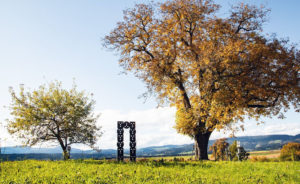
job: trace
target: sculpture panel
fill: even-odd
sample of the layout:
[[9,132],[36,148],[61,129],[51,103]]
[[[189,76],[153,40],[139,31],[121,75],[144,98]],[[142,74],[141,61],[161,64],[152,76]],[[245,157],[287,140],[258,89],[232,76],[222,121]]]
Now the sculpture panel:
[[136,137],[135,122],[128,122],[118,121],[118,128],[117,132],[118,136],[117,148],[118,146],[117,157],[118,161],[123,161],[124,159],[124,128],[126,129],[130,128],[129,132],[130,134],[130,161],[136,161]]

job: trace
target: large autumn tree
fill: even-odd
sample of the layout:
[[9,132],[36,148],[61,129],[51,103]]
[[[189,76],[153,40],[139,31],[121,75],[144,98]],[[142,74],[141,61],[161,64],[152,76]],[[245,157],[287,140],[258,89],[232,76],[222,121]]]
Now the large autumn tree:
[[267,37],[262,31],[262,25],[265,21],[268,10],[251,5],[239,4],[231,9],[228,17],[218,17],[215,13],[221,7],[210,0],[167,0],[162,3],[154,4],[137,4],[134,8],[124,11],[124,17],[104,40],[104,45],[119,52],[121,56],[119,63],[126,71],[133,72],[137,77],[146,83],[150,93],[155,94],[161,105],[166,103],[177,108],[175,129],[180,133],[188,135],[195,139],[196,159],[208,159],[207,150],[209,137],[213,131],[225,128],[235,128],[234,124],[239,121],[243,121],[245,117],[255,118],[264,117],[281,116],[281,110],[286,110],[293,106],[298,112],[299,108],[299,70],[300,54],[296,47],[290,44],[286,40],[278,39],[274,36]]
[[22,139],[26,145],[32,146],[38,143],[49,142],[47,143],[55,142],[59,143],[63,151],[64,159],[68,159],[70,155],[68,147],[73,144],[84,144],[94,148],[97,140],[101,134],[100,129],[102,128],[95,125],[98,117],[93,114],[93,112],[95,101],[83,92],[78,92],[75,84],[70,90],[63,89],[60,82],[56,81],[51,83],[48,85],[42,85],[36,90],[26,92],[22,84],[18,95],[11,87],[10,91],[12,99],[10,107],[13,119],[8,120],[8,129],[9,133],[13,134]]

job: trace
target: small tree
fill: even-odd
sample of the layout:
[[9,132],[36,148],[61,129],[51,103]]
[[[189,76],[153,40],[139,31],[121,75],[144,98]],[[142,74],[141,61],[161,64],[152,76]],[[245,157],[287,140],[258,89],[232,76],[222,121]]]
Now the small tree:
[[288,161],[299,161],[300,159],[300,143],[292,142],[289,143],[283,146],[282,150],[281,148],[280,158],[281,160]]
[[250,154],[246,152],[246,150],[242,147],[237,148],[239,149],[238,156],[239,161],[247,160]]
[[229,147],[230,156],[230,160],[238,160],[237,155],[237,141],[234,141]]
[[214,144],[211,147],[210,145],[210,150],[213,151],[213,155],[216,161],[217,160],[227,160],[228,158],[228,148],[229,144],[225,141],[228,139],[225,138],[220,139],[216,140]]
[[51,83],[47,86],[42,84],[38,89],[31,92],[26,92],[23,85],[20,86],[20,92],[18,96],[12,88],[10,88],[10,93],[12,97],[12,102],[10,106],[12,118],[14,119],[8,120],[8,129],[9,133],[14,134],[23,140],[25,145],[31,146],[38,143],[49,142],[58,142],[63,150],[64,159],[66,160],[70,158],[70,154],[68,150],[69,146],[75,143],[85,144],[93,148],[98,138],[101,134],[99,131],[101,127],[97,127],[96,122],[99,116],[95,116],[92,112],[94,107],[95,101],[86,96],[84,92],[78,92],[75,85],[69,90],[62,89],[61,82],[56,81]]

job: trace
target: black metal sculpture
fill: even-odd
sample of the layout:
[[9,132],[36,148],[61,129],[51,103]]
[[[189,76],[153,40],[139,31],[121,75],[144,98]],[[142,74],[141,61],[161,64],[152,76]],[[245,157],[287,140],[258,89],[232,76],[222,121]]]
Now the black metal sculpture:
[[130,161],[136,161],[136,137],[135,122],[128,122],[118,121],[118,128],[117,132],[118,136],[118,141],[117,145],[118,149],[117,153],[118,161],[123,161],[124,159],[124,148],[123,150],[124,144],[124,129],[122,128],[128,129],[126,128],[130,128]]

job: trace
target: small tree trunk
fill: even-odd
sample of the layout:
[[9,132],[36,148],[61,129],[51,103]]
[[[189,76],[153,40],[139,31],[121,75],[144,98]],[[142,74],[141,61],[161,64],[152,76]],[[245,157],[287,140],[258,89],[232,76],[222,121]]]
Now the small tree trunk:
[[59,136],[58,141],[59,142],[61,147],[63,151],[63,159],[66,160],[70,159],[70,154],[69,154],[67,149],[67,145],[64,145],[64,144],[61,138]]
[[217,161],[217,157],[216,153],[217,151],[215,146],[213,146],[213,150],[214,156],[215,161]]
[[199,133],[195,135],[195,159],[198,160],[208,160],[208,153],[207,151],[208,147],[208,143],[210,136],[212,132],[208,132],[204,133]]
[[70,159],[70,155],[67,149],[63,149],[63,154],[64,160],[66,160]]

